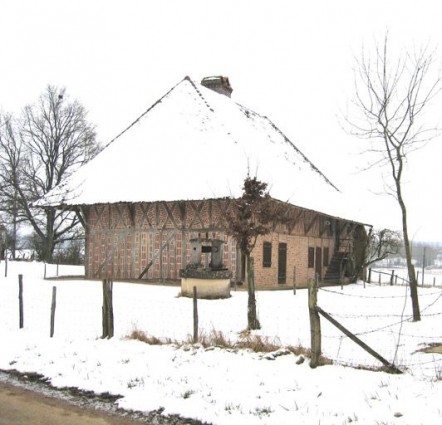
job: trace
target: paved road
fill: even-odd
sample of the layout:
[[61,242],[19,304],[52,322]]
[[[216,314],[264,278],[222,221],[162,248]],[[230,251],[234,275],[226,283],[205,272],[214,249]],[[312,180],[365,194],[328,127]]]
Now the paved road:
[[122,418],[111,417],[102,412],[96,412],[89,409],[83,409],[62,400],[46,396],[20,387],[16,387],[7,383],[0,382],[0,425],[57,425],[61,424],[66,425],[132,425],[140,422],[136,422]]

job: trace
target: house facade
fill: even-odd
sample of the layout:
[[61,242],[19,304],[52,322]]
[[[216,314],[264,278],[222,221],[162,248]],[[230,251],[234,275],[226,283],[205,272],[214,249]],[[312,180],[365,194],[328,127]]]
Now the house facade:
[[[190,259],[190,240],[197,238],[223,240],[223,265],[232,272],[232,281],[245,282],[244,259],[227,229],[226,216],[233,212],[235,200],[240,197],[245,178],[251,175],[268,184],[273,201],[282,204],[286,210],[287,224],[275,225],[271,233],[258,239],[252,254],[255,262],[255,279],[257,288],[303,287],[316,274],[320,279],[335,281],[344,273],[351,277],[358,262],[359,242],[365,233],[363,221],[348,213],[352,205],[321,171],[308,159],[270,119],[232,100],[230,83],[227,77],[211,77],[203,79],[200,85],[186,76],[108,144],[101,153],[42,199],[38,204],[75,211],[84,225],[86,232],[86,275],[89,279],[109,277],[145,281],[177,281]],[[202,264],[209,264],[211,253],[205,252]]]
[[[190,261],[190,240],[197,238],[224,240],[223,255],[223,265],[232,272],[232,280],[241,284],[245,279],[245,269],[244,258],[227,229],[226,215],[230,214],[235,201],[231,199],[210,199],[212,200],[93,205],[82,207],[86,225],[86,277],[90,279],[110,277],[118,279],[149,281],[179,281],[181,271]],[[257,288],[267,288],[306,287],[308,279],[317,274],[321,280],[335,281],[340,278],[331,272],[330,267],[338,259],[342,264],[345,256],[345,269],[341,271],[351,276],[358,261],[358,247],[364,234],[363,225],[286,204],[287,214],[290,219],[290,225],[278,225],[273,232],[259,238],[252,254],[255,265],[255,279]],[[210,265],[210,253],[203,254],[203,265]]]

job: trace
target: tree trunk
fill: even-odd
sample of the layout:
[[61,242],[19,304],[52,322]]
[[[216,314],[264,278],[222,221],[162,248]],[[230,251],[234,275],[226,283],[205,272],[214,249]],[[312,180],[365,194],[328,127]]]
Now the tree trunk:
[[410,290],[410,294],[412,302],[413,321],[419,321],[421,320],[417,287],[417,282],[414,267],[412,263],[412,255],[410,247],[410,243],[408,234],[407,217],[407,212],[405,204],[403,200],[401,190],[400,183],[396,180],[397,193],[398,201],[401,209],[402,215],[402,220],[403,234],[406,257],[407,267],[409,279]]
[[255,292],[254,269],[254,260],[250,256],[250,254],[246,254],[247,272],[248,296],[248,330],[256,330],[261,328],[259,321],[257,317],[256,303]]
[[44,260],[49,263],[52,263],[53,258],[54,244],[54,233],[55,217],[55,213],[52,208],[46,211],[47,222],[46,225],[46,238],[44,241],[45,246],[44,247],[44,256],[45,256]]

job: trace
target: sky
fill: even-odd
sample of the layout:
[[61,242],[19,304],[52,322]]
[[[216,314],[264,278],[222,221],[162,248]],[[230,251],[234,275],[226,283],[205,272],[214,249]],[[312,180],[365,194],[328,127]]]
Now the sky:
[[[0,0],[0,37],[1,42],[0,90],[0,111],[18,114],[24,105],[35,102],[48,84],[64,86],[71,98],[78,99],[89,112],[88,119],[96,125],[99,142],[105,144],[130,124],[153,103],[187,75],[197,81],[209,75],[227,75],[233,88],[232,99],[270,118],[333,183],[368,209],[375,227],[401,228],[400,212],[394,199],[382,193],[385,170],[359,171],[367,165],[366,142],[349,135],[342,127],[342,121],[354,96],[353,66],[364,45],[367,50],[388,31],[393,47],[409,49],[426,44],[437,49],[436,56],[442,58],[441,6],[438,1],[319,0],[315,1],[205,1],[76,0]],[[415,240],[442,241],[438,196],[442,181],[439,165],[442,152],[441,138],[437,138],[409,157],[405,178],[405,198],[409,211],[410,237]],[[431,125],[439,125],[442,95],[429,106],[426,118]]]

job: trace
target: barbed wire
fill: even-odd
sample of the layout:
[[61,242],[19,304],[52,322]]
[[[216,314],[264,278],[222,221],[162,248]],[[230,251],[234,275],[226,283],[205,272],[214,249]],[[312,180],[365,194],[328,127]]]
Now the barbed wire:
[[[341,292],[319,287],[318,289],[324,292],[330,293],[343,296],[353,297],[360,298],[381,299],[399,298],[403,298],[409,294],[402,295],[378,296],[371,296],[352,294]],[[419,294],[419,297],[423,296],[427,296],[436,295],[442,296],[442,290],[438,291],[436,291],[429,293]]]

